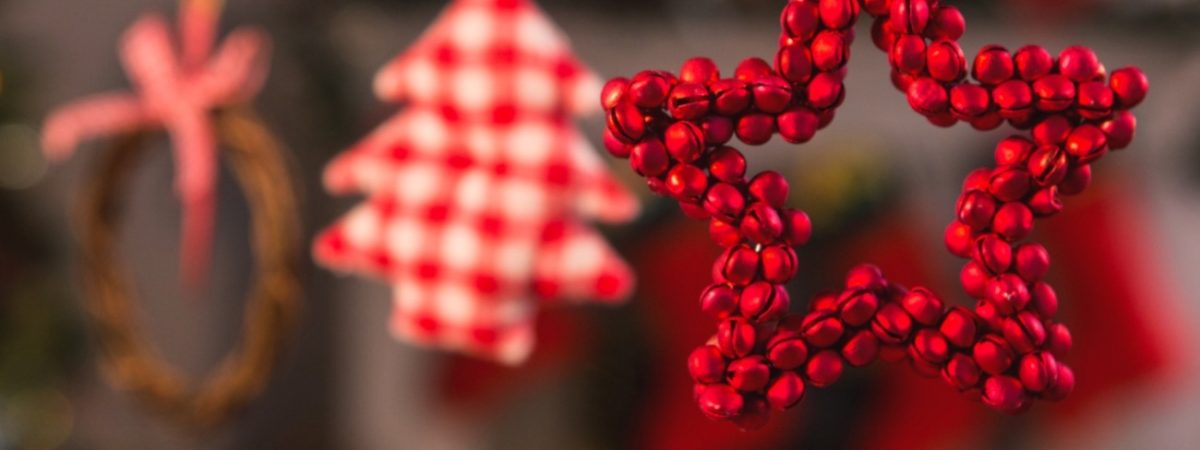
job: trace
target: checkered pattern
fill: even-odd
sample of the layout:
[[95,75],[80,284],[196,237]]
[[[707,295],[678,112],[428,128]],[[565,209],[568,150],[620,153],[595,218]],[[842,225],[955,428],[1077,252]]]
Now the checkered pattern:
[[375,78],[377,95],[388,101],[407,100],[410,106],[328,164],[324,181],[331,193],[364,193],[371,198],[318,236],[313,247],[317,261],[336,270],[380,277],[394,285],[393,333],[400,339],[518,364],[528,356],[533,346],[532,320],[538,304],[560,299],[615,302],[626,298],[634,279],[629,268],[596,232],[581,221],[586,217],[611,222],[630,220],[639,209],[635,200],[609,173],[598,155],[574,128],[569,115],[594,109],[600,81],[571,55],[565,39],[530,0],[456,0],[412,49],[386,65]]

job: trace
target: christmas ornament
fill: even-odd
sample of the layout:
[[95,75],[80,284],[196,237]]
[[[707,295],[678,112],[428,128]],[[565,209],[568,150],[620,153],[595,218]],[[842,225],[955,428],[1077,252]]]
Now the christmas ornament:
[[314,258],[331,269],[380,277],[393,285],[394,308],[390,326],[397,339],[473,354],[512,364],[525,360],[533,346],[532,322],[537,300],[586,299],[613,302],[624,299],[633,282],[629,269],[595,231],[582,222],[585,216],[611,222],[628,220],[638,212],[634,198],[616,182],[582,136],[570,126],[570,114],[591,111],[600,81],[571,54],[565,38],[530,0],[456,0],[410,50],[388,63],[377,75],[374,88],[380,98],[390,101],[408,100],[408,107],[330,163],[325,172],[325,186],[333,193],[363,192],[370,199],[319,235],[314,242]]
[[[688,59],[678,74],[650,70],[607,82],[600,99],[607,113],[606,147],[612,155],[627,159],[655,193],[676,199],[687,216],[708,221],[711,238],[726,249],[713,265],[713,284],[701,294],[700,308],[719,321],[715,335],[687,358],[697,404],[706,415],[751,429],[762,426],[772,410],[795,406],[810,386],[825,387],[837,381],[848,366],[863,366],[877,359],[910,364],[920,374],[940,377],[951,387],[1004,413],[1020,413],[1036,399],[1061,400],[1074,388],[1074,374],[1064,361],[1073,341],[1066,326],[1054,321],[1059,299],[1043,279],[1051,258],[1040,244],[1022,241],[1032,230],[1034,219],[1052,216],[1062,209],[1061,196],[1077,195],[1091,183],[1091,163],[1130,144],[1137,123],[1129,110],[1144,99],[1149,85],[1140,70],[1130,67],[1108,73],[1095,54],[1084,47],[1068,47],[1055,58],[1038,45],[1012,51],[989,45],[969,61],[957,43],[966,23],[957,8],[928,0],[799,0],[788,2],[782,11],[780,45],[773,64],[754,57],[741,62],[731,78],[722,78],[715,64],[706,58]],[[983,131],[1007,123],[1028,133],[1007,137],[996,146],[995,167],[976,169],[967,178],[956,208],[958,218],[946,229],[945,244],[952,253],[969,260],[959,276],[965,291],[978,301],[973,309],[947,305],[929,289],[889,283],[878,267],[863,264],[849,271],[844,288],[814,298],[805,314],[790,314],[788,293],[782,287],[799,268],[793,247],[806,243],[812,228],[805,212],[787,207],[788,181],[771,170],[748,177],[743,153],[728,144],[734,136],[747,145],[761,145],[777,133],[790,143],[805,143],[832,120],[845,95],[843,83],[854,24],[862,9],[875,18],[871,40],[889,56],[894,85],[905,94],[911,107],[939,127],[964,121]]]
[[[49,158],[60,160],[70,155],[80,140],[105,135],[118,135],[83,192],[81,237],[89,309],[111,381],[159,408],[172,418],[188,426],[209,427],[222,423],[263,388],[287,331],[296,320],[296,284],[294,273],[296,228],[294,196],[278,142],[245,104],[258,91],[267,72],[267,36],[255,29],[237,29],[212,53],[220,1],[188,0],[181,3],[179,49],[172,40],[166,19],[158,15],[144,15],[124,35],[120,49],[123,63],[137,87],[137,92],[100,94],[66,106],[49,115],[44,129],[43,146]],[[213,188],[217,172],[217,143],[222,140],[233,171],[246,194],[252,221],[252,246],[256,259],[255,281],[249,295],[243,341],[197,389],[193,390],[177,371],[157,355],[136,322],[126,271],[115,254],[117,228],[122,209],[119,198],[143,149],[143,135],[157,127],[166,128],[176,155],[176,186],[185,210],[181,267],[189,280],[197,281],[207,264],[214,206]]]

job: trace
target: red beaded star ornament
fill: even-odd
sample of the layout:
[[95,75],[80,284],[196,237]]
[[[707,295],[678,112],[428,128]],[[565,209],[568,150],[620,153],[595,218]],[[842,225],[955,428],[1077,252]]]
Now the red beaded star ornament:
[[[610,79],[601,96],[607,114],[606,147],[612,155],[627,159],[655,193],[676,199],[687,216],[708,221],[712,239],[726,249],[713,265],[713,283],[700,296],[701,309],[719,321],[716,334],[687,358],[699,408],[709,417],[756,429],[766,422],[771,409],[787,409],[799,402],[808,386],[827,387],[840,377],[846,365],[863,366],[877,359],[909,363],[918,373],[940,377],[950,386],[1004,413],[1027,411],[1034,399],[1061,400],[1074,388],[1074,374],[1063,361],[1072,343],[1067,327],[1053,320],[1059,304],[1054,290],[1044,280],[1050,256],[1041,244],[1023,241],[1032,230],[1034,219],[1052,216],[1062,209],[1061,197],[1080,193],[1091,183],[1091,164],[1110,151],[1127,147],[1137,123],[1129,111],[1147,95],[1148,81],[1137,67],[1108,72],[1090,49],[1076,46],[1063,50],[1056,59],[1040,46],[1026,46],[1013,53],[1000,46],[986,46],[970,62],[957,42],[966,27],[959,9],[930,0],[792,0],[782,9],[780,46],[772,65],[759,58],[744,59],[731,78],[722,78],[712,60],[697,57],[684,63],[678,76],[664,71],[642,71],[630,79]],[[789,297],[783,285],[796,274],[797,258],[792,248],[808,241],[812,227],[805,212],[787,207],[788,183],[781,174],[769,170],[747,177],[744,154],[728,144],[734,136],[747,145],[761,145],[777,133],[790,143],[805,143],[831,121],[844,96],[843,80],[860,9],[875,18],[871,40],[889,56],[894,86],[906,94],[911,107],[935,125],[947,127],[961,121],[985,131],[1006,123],[1023,132],[1001,140],[995,150],[995,167],[977,169],[968,175],[956,207],[957,219],[946,228],[945,244],[952,253],[968,260],[959,274],[963,288],[976,302],[974,309],[946,305],[926,287],[908,288],[886,280],[878,268],[865,264],[851,270],[841,291],[817,296],[804,314],[789,313]]]

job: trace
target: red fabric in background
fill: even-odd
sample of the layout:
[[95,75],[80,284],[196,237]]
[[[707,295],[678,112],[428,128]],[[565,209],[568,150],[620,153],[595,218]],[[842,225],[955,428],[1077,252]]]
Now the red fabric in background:
[[436,390],[439,403],[463,412],[493,413],[515,392],[535,388],[540,381],[562,375],[585,354],[579,350],[586,348],[593,333],[585,313],[565,308],[548,308],[536,318],[536,332],[539,337],[538,347],[531,355],[529,360],[519,366],[508,366],[471,356],[456,354],[444,354],[438,371]]
[[[1162,317],[1171,317],[1177,300],[1167,297],[1171,291],[1158,267],[1142,265],[1160,263],[1147,255],[1154,239],[1136,204],[1113,185],[1094,186],[1085,196],[1067,199],[1067,208],[1059,217],[1039,223],[1034,239],[1045,244],[1052,255],[1051,279],[1060,297],[1060,317],[1072,329],[1074,346],[1066,361],[1074,369],[1078,383],[1075,392],[1063,402],[1039,404],[1021,419],[1029,423],[1049,418],[1037,426],[1060,427],[1078,421],[1086,410],[1097,408],[1108,394],[1145,385],[1172,367],[1169,355],[1176,354],[1165,337],[1179,335],[1183,330],[1164,330]],[[872,412],[862,423],[871,431],[862,433],[856,448],[885,450],[925,449],[943,447],[984,448],[1006,418],[964,399],[937,380],[924,379],[906,369],[897,367],[886,369],[886,389],[882,389]],[[887,276],[901,281],[947,279],[952,273],[938,277],[918,276],[932,264],[926,260],[913,260],[912,255],[929,254],[899,213],[872,230],[850,248],[868,249]],[[937,293],[948,303],[963,303],[966,299],[960,288],[944,289],[945,281],[938,283]]]

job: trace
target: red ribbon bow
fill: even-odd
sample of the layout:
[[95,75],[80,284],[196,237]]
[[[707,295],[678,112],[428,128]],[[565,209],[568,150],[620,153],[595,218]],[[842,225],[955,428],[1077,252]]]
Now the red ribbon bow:
[[124,67],[135,87],[134,92],[113,92],[97,94],[61,107],[47,117],[41,142],[48,158],[59,161],[68,157],[82,140],[155,127],[165,128],[174,146],[176,170],[176,190],[184,205],[182,238],[181,269],[186,279],[192,282],[201,279],[208,262],[215,206],[214,187],[217,173],[216,136],[210,114],[214,108],[248,101],[260,90],[268,70],[269,38],[259,29],[243,28],[232,31],[214,53],[216,25],[221,7],[220,0],[183,0],[179,15],[180,39],[177,47],[172,39],[167,20],[159,14],[148,14],[138,19],[124,34],[119,51]]

